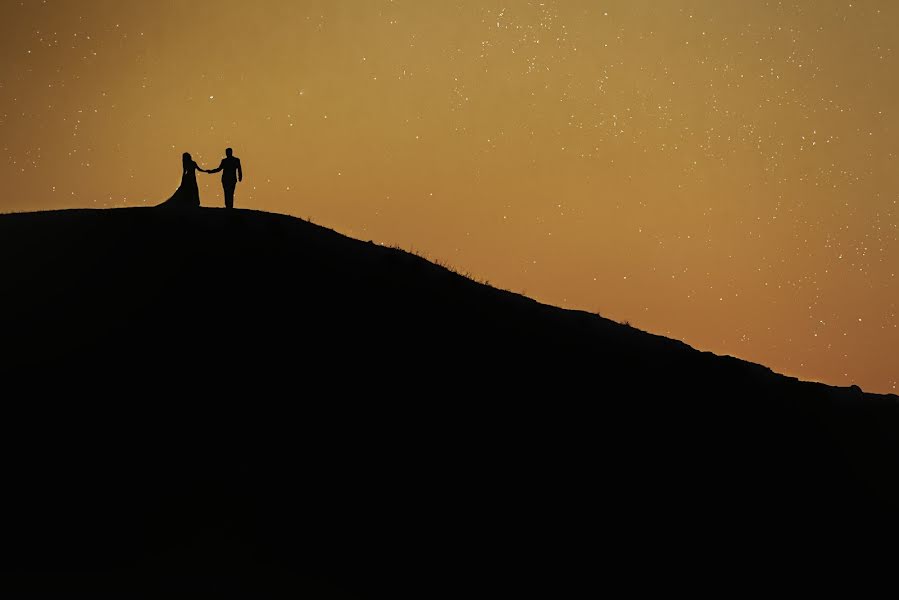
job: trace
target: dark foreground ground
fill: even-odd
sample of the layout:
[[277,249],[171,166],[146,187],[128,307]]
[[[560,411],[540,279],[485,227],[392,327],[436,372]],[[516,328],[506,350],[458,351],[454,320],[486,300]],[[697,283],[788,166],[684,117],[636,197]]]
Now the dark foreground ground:
[[6,215],[0,218],[0,316],[2,320],[2,498],[0,504],[0,587],[23,587],[37,594],[81,589],[123,596],[378,598],[581,596],[603,594],[771,592],[867,583],[893,570],[899,509],[899,399],[791,380],[758,365],[705,353],[586,313],[566,311],[474,283],[412,255],[356,240],[290,217],[245,211],[200,210],[183,214],[147,209]]

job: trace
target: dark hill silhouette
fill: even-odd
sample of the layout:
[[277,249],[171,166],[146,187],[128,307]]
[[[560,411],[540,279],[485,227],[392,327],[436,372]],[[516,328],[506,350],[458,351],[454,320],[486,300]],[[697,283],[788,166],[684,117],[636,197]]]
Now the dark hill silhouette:
[[4,390],[2,572],[33,589],[111,586],[118,590],[196,591],[204,596],[275,597],[512,597],[528,593],[560,598],[617,589],[740,589],[810,574],[822,582],[860,562],[871,568],[894,554],[899,494],[899,398],[799,381],[746,362],[709,353],[587,313],[563,310],[477,283],[408,253],[348,238],[299,219],[251,211],[125,209],[0,215],[3,339],[0,357]]

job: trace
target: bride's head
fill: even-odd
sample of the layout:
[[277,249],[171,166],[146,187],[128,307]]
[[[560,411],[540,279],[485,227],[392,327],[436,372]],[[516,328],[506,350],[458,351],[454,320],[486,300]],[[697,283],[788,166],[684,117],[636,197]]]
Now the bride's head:
[[192,162],[192,158],[190,154],[191,153],[185,152],[182,156],[182,162],[184,167],[187,168],[190,164]]

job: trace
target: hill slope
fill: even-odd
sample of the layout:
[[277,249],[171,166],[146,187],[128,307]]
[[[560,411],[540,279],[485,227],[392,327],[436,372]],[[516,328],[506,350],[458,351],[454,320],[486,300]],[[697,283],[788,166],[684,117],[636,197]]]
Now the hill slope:
[[[10,460],[3,563],[8,573],[79,571],[113,573],[133,582],[154,573],[190,572],[203,590],[373,597],[513,594],[526,590],[555,594],[654,574],[693,585],[752,572],[754,578],[776,577],[780,558],[795,574],[796,556],[819,557],[862,534],[892,535],[899,505],[899,399],[788,379],[764,367],[711,354],[583,312],[562,310],[470,281],[408,253],[358,241],[291,217],[245,211],[123,209],[0,215],[4,341],[0,355],[9,412],[5,442]],[[766,568],[747,561],[758,545],[765,547]]]

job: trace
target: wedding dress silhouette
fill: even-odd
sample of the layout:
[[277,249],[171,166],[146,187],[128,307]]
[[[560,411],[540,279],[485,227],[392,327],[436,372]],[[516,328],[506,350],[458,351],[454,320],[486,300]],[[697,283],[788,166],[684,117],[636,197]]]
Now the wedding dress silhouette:
[[159,206],[167,208],[195,208],[200,206],[199,194],[196,173],[200,169],[189,153],[184,153],[182,159],[182,177],[180,186],[173,195]]

